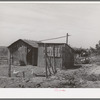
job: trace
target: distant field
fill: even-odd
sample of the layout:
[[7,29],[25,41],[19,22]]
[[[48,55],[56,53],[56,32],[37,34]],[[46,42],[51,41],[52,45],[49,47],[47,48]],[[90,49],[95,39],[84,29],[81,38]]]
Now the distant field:
[[8,63],[8,51],[7,47],[3,46],[0,46],[0,65],[3,65]]
[[0,65],[7,65],[8,63],[8,57],[4,56],[0,56]]
[[7,57],[8,53],[8,48],[4,46],[0,46],[0,57],[4,57],[2,56]]

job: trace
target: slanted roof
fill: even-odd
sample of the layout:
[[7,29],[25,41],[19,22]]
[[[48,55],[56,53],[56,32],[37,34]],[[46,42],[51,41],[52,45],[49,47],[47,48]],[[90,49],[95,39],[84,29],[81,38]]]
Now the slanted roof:
[[23,39],[23,41],[33,47],[37,47],[38,49],[38,43],[41,43],[39,41],[35,41],[31,40]]
[[74,51],[74,49],[67,44],[65,43],[40,43],[42,42],[38,43],[38,44],[42,44],[45,45],[43,44],[52,45],[66,45]]
[[32,47],[37,48],[38,48],[38,43],[42,43],[39,41],[30,40],[24,39],[20,39],[16,41],[9,46],[7,47],[9,48],[16,44],[17,42],[21,41]]

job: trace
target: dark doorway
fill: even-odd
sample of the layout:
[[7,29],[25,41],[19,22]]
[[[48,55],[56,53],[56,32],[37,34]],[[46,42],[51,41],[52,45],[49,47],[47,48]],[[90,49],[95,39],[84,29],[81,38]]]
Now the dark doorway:
[[32,65],[32,49],[30,49],[27,54],[27,63],[28,65]]
[[33,60],[35,61],[33,61],[34,63],[33,62],[34,66],[38,66],[37,65],[38,53],[38,49],[36,47],[34,50]]
[[28,50],[27,55],[27,65],[30,65],[37,66],[37,62],[38,50],[37,48],[33,48],[33,49]]

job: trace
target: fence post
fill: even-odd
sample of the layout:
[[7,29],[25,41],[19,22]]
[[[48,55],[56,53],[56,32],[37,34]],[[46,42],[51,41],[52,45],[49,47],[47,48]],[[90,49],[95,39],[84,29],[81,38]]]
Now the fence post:
[[23,70],[22,74],[23,72],[23,78],[25,78],[25,72]]
[[54,65],[53,66],[54,70],[54,74],[57,72],[56,67],[55,55],[55,44],[53,47],[53,55]]
[[46,74],[46,78],[48,78],[48,74],[47,65],[47,48],[45,42],[44,45],[45,51],[44,49],[45,53],[44,52],[45,56],[45,66]]
[[8,66],[9,64],[8,72],[8,76],[11,77],[11,52],[8,48]]

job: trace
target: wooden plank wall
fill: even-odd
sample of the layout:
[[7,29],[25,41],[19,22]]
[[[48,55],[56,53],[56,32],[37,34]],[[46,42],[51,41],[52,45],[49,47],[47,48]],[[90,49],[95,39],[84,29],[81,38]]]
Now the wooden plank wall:
[[[44,49],[44,44],[40,44],[38,50],[38,66],[41,67],[45,67],[45,60],[44,53],[45,47]],[[62,54],[61,53],[63,52],[60,52],[61,56],[57,57],[57,56],[53,50],[54,54],[52,53],[51,55],[53,56],[50,56],[48,53],[49,56],[49,58],[53,66],[56,66],[60,68],[62,67]],[[52,44],[50,45],[46,45],[48,50],[48,47],[57,48],[61,47],[62,49],[62,45],[56,45]],[[49,52],[47,49],[47,53]],[[54,56],[55,56],[55,57],[54,58]]]
[[71,48],[66,45],[63,47],[63,54],[62,58],[63,64],[63,68],[64,68],[68,69],[73,68],[74,64],[74,54]]

